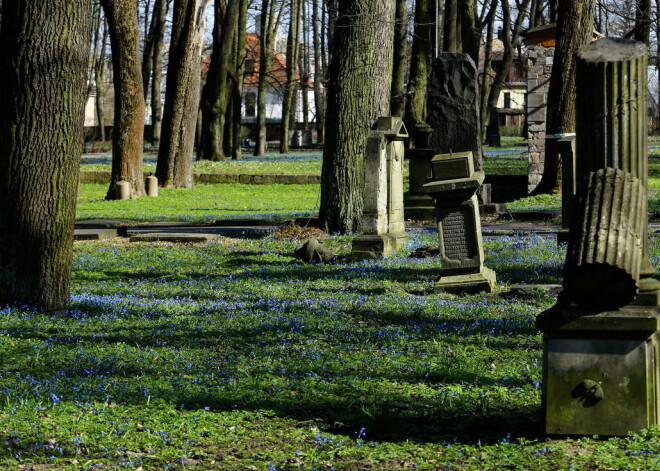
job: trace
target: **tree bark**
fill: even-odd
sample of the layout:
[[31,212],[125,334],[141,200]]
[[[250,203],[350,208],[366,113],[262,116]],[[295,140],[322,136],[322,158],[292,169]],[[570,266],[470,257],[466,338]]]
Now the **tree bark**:
[[47,309],[63,307],[69,301],[71,268],[73,252],[73,230],[80,161],[86,89],[86,73],[89,62],[91,34],[91,4],[85,0],[51,0],[46,7],[41,0],[5,2],[2,7],[3,22],[0,37],[0,146],[3,150],[0,156],[0,248],[0,304],[30,305]]
[[634,39],[644,43],[648,46],[650,45],[651,17],[651,0],[637,0],[637,3],[635,13],[635,24]]
[[192,162],[197,113],[199,108],[200,84],[201,49],[204,31],[205,10],[209,0],[175,0],[173,6],[173,18],[166,88],[166,95],[163,118],[161,144],[159,150],[156,173],[160,185],[165,187],[190,188],[194,186],[192,174]]
[[485,142],[488,118],[488,100],[490,92],[492,77],[490,73],[492,66],[492,46],[494,35],[495,11],[499,0],[491,0],[491,7],[485,19],[486,27],[487,30],[484,51],[484,61],[483,72],[481,77],[480,102],[481,136],[481,141]]
[[144,195],[143,151],[144,119],[145,103],[143,94],[141,68],[139,57],[139,31],[136,0],[101,0],[109,26],[113,66],[113,78],[115,94],[115,107],[111,179],[106,196],[108,200],[116,199],[115,184],[122,180],[129,182],[131,197],[139,197]]
[[363,207],[364,165],[364,155],[369,129],[379,116],[386,116],[389,110],[393,30],[393,2],[389,0],[343,0],[338,2],[338,15],[336,25],[328,91],[327,132],[333,139],[327,140],[324,152],[322,172],[320,218],[327,230],[345,233],[359,230]]
[[[145,44],[142,61],[143,92],[144,90],[145,101],[150,97],[150,102],[152,122],[152,144],[158,147],[160,139],[160,129],[162,118],[162,101],[161,97],[162,79],[164,38],[166,15],[167,17],[168,3],[166,0],[155,0],[147,37]],[[151,89],[148,87],[151,82]]]
[[393,59],[392,74],[391,97],[390,112],[391,116],[402,117],[405,107],[406,90],[405,81],[407,73],[408,60],[407,62],[408,52],[407,35],[409,18],[407,6],[407,0],[395,0],[395,22],[393,42]]
[[300,50],[300,23],[302,15],[301,0],[290,0],[290,20],[287,41],[286,81],[282,106],[282,117],[280,139],[280,153],[287,153],[289,150],[289,133],[291,126],[291,121],[290,117],[295,107],[295,102],[297,95],[299,81],[297,71],[298,62]]
[[273,56],[274,45],[276,37],[276,32],[280,22],[281,15],[283,11],[284,0],[262,0],[261,16],[260,51],[257,105],[257,136],[254,153],[255,157],[266,154],[267,141],[266,120],[266,106],[269,83],[269,74]]
[[323,8],[319,4],[319,0],[313,0],[312,7],[313,49],[314,47],[314,94],[315,112],[317,135],[317,142],[321,145],[324,141],[325,111],[325,97],[323,84],[325,79],[323,65],[323,57],[321,41],[321,33],[322,27],[319,15],[319,7]]
[[232,121],[233,131],[233,146],[231,154],[231,158],[235,160],[242,159],[241,137],[242,122],[242,101],[243,85],[245,66],[245,45],[247,18],[248,0],[240,0],[240,7],[237,27],[234,42],[235,46],[234,57],[233,85],[232,90],[232,109],[233,117]]
[[[105,79],[106,57],[106,51],[108,39],[108,31],[106,19],[102,18],[99,25],[99,29],[95,33],[95,41],[98,45],[96,53],[97,55],[94,62],[94,85],[96,94],[95,99],[95,110],[98,126],[98,140],[102,142],[106,141],[104,111],[105,89]],[[99,5],[99,13],[101,8]]]
[[409,131],[412,131],[416,123],[426,120],[426,94],[433,48],[434,48],[435,26],[433,19],[434,5],[435,0],[416,0],[415,5],[414,34],[411,49],[411,61],[408,85],[408,97],[406,104],[405,120]]
[[[547,118],[546,134],[559,134],[575,131],[575,72],[578,48],[591,42],[595,10],[595,0],[566,0],[561,2],[558,14],[557,38],[548,93]],[[534,193],[559,193],[561,189],[561,163],[559,154],[552,149],[552,141],[547,141],[543,174],[541,181],[537,187]]]
[[222,0],[216,0],[215,13],[214,40],[211,61],[205,85],[202,91],[202,127],[201,158],[205,160],[218,161],[225,160],[225,124],[231,91],[229,74],[234,61],[233,57],[234,49],[234,37],[239,14],[239,0],[229,0],[225,6]]
[[444,27],[443,50],[446,52],[459,52],[458,37],[458,25],[460,24],[458,18],[458,0],[445,0],[444,21]]

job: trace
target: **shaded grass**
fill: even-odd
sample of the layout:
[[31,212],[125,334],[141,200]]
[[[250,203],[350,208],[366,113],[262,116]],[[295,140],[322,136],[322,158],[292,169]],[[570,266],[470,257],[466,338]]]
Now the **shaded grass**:
[[[405,248],[392,259],[349,263],[350,236],[328,238],[324,243],[341,257],[338,264],[302,265],[291,256],[298,240],[224,240],[207,244],[128,243],[120,239],[108,242],[80,242],[75,245],[73,301],[66,310],[47,314],[20,307],[2,309],[0,336],[0,469],[15,469],[20,465],[43,469],[350,469],[436,469],[447,466],[465,469],[646,468],[660,448],[660,438],[656,430],[624,439],[545,440],[540,431],[540,337],[533,318],[554,301],[547,298],[520,300],[495,294],[470,296],[416,295],[432,286],[439,273],[438,259],[410,260],[404,256],[415,247],[435,243],[436,233],[414,232]],[[500,283],[558,282],[564,253],[551,236],[486,237],[486,264],[497,271]],[[658,238],[651,236],[652,261],[657,264]]]

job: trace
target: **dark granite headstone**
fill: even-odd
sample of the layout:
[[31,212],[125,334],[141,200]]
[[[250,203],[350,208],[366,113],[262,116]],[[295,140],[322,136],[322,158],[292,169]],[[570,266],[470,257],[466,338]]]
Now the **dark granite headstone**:
[[429,147],[435,150],[435,154],[447,154],[451,152],[472,152],[476,171],[481,170],[481,127],[479,115],[479,92],[477,78],[477,70],[473,61],[467,54],[457,53],[441,53],[434,62],[428,87],[427,108],[427,122],[433,130],[429,140]]

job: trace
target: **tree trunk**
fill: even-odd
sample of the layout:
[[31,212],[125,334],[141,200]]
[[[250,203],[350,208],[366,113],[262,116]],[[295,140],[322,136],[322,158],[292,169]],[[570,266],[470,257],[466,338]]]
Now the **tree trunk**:
[[79,175],[86,87],[86,72],[89,62],[91,34],[91,4],[84,0],[51,0],[46,7],[42,0],[4,2],[2,9],[3,23],[0,37],[0,146],[3,150],[0,158],[0,304],[30,305],[47,309],[63,307],[69,301],[71,268],[73,252],[73,230]]
[[492,77],[490,73],[492,66],[492,46],[494,35],[495,11],[499,0],[492,0],[490,9],[485,19],[487,30],[484,51],[484,61],[483,72],[481,78],[480,103],[481,135],[481,141],[485,142],[488,118],[488,99],[490,92]]
[[481,36],[481,32],[478,32],[476,23],[477,15],[477,9],[476,0],[460,0],[459,4],[460,18],[460,22],[461,44],[460,51],[469,55],[477,65],[479,61],[479,48]]
[[108,37],[108,32],[107,23],[104,18],[102,21],[102,33],[98,34],[100,41],[94,66],[94,81],[96,94],[95,99],[95,109],[98,127],[98,140],[102,142],[106,141],[104,111],[105,89],[105,82],[106,52]]
[[[309,14],[309,8],[306,2],[302,1],[302,40],[300,46],[299,61],[300,77],[302,116],[302,130],[309,131],[309,85],[311,72],[309,38],[310,29],[308,20]],[[291,125],[295,126],[295,114]]]
[[634,39],[644,43],[648,46],[650,45],[651,17],[651,0],[637,0],[637,4],[635,12],[635,24]]
[[395,21],[393,43],[393,58],[390,111],[390,116],[402,117],[405,107],[406,90],[405,81],[407,73],[408,58],[408,49],[407,38],[409,17],[407,6],[407,0],[395,0]]
[[242,102],[243,85],[245,66],[245,45],[247,18],[248,0],[241,0],[238,21],[235,38],[234,66],[233,85],[232,90],[233,96],[232,100],[233,106],[233,117],[232,121],[233,127],[233,147],[231,156],[233,160],[238,160],[242,159],[241,134],[242,127],[241,123],[242,119],[242,112],[241,108]]
[[[575,71],[578,49],[582,46],[590,43],[592,38],[592,32],[595,10],[595,0],[567,0],[562,3],[559,12],[557,30],[557,38],[548,93],[547,118],[546,134],[558,134],[575,131]],[[557,193],[561,191],[561,163],[559,155],[552,147],[552,141],[547,141],[543,174],[541,181],[537,187],[534,193]]]
[[139,55],[139,31],[136,0],[101,0],[109,26],[113,65],[113,78],[115,94],[115,107],[111,178],[106,200],[116,199],[115,184],[122,180],[129,182],[131,197],[139,197],[144,195],[143,151],[144,117],[145,106]]
[[[161,96],[162,82],[163,56],[165,24],[168,7],[168,2],[165,0],[155,0],[147,39],[143,56],[142,63],[143,85],[146,102],[150,90],[150,99],[152,126],[152,144],[158,147],[160,140],[160,133],[162,118],[162,100]],[[151,81],[151,88],[149,91],[149,84]]]
[[458,37],[458,27],[459,23],[458,16],[458,0],[445,0],[444,23],[444,29],[443,50],[446,52],[459,52]]
[[287,153],[289,150],[289,133],[291,126],[291,121],[290,117],[294,108],[297,95],[299,81],[297,75],[297,70],[300,48],[300,23],[302,15],[301,4],[301,0],[290,0],[290,17],[289,30],[287,40],[286,78],[282,108],[282,117],[280,139],[280,153]]
[[223,0],[216,0],[213,50],[206,82],[202,92],[202,127],[201,158],[205,160],[218,161],[225,160],[225,121],[231,91],[229,78],[230,70],[234,62],[233,55],[235,30],[238,21],[240,0],[228,0],[226,7],[219,8],[219,5],[223,5]]
[[261,19],[260,53],[257,102],[257,136],[254,153],[255,157],[266,154],[267,141],[266,118],[266,106],[269,83],[269,76],[272,60],[277,28],[278,28],[283,9],[284,1],[279,5],[279,13],[278,10],[278,2],[281,0],[262,0]]
[[313,46],[314,50],[314,91],[315,117],[317,133],[317,142],[321,145],[324,141],[325,111],[325,97],[323,84],[325,79],[323,72],[323,57],[321,39],[321,31],[322,27],[319,16],[319,8],[323,8],[319,4],[319,0],[313,0],[312,9]]
[[405,122],[411,133],[415,124],[426,120],[426,93],[432,56],[432,51],[434,47],[435,25],[433,20],[435,8],[434,6],[435,0],[416,0],[415,5],[414,33],[411,49],[411,61],[408,85],[408,97],[406,104]]
[[172,28],[162,129],[163,133],[159,150],[156,174],[160,185],[166,187],[189,188],[193,187],[192,162],[197,114],[199,107],[201,51],[204,29],[205,10],[209,0],[174,0]]
[[323,159],[321,193],[320,219],[328,231],[353,232],[360,228],[363,204],[364,168],[364,155],[369,129],[379,116],[386,116],[389,110],[390,75],[392,55],[393,27],[393,2],[389,0],[343,0],[338,3],[338,13],[330,73],[328,100],[327,133],[334,138],[326,142]]

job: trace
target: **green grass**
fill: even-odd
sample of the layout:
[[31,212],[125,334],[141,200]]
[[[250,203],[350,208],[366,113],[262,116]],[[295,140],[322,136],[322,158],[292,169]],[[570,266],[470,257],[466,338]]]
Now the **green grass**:
[[[494,294],[469,296],[419,295],[431,287],[439,272],[438,259],[408,259],[404,256],[415,247],[436,242],[435,233],[412,233],[408,245],[393,259],[350,263],[350,236],[333,237],[324,242],[340,257],[335,265],[302,265],[291,256],[299,241],[283,239],[241,240],[229,239],[206,244],[128,243],[123,240],[75,243],[72,305],[60,312],[42,313],[19,307],[2,309],[0,333],[0,469],[87,469],[288,470],[437,469],[447,467],[470,470],[529,469],[653,469],[660,449],[660,433],[656,429],[621,439],[546,439],[540,431],[541,338],[533,318],[554,301],[543,297],[521,299],[504,295],[508,283],[560,282],[564,251],[548,236],[486,238],[486,264],[497,271],[500,287]],[[657,267],[660,250],[658,238],[651,236],[652,261]]]
[[96,184],[83,184],[79,193],[76,219],[80,220],[102,218],[120,218],[138,221],[203,221],[247,217],[260,217],[270,219],[284,219],[292,217],[314,215],[318,213],[320,185],[254,185],[234,184],[198,185],[193,189],[159,189],[159,196],[155,198],[144,197],[139,199],[110,201],[104,200],[108,185]]

